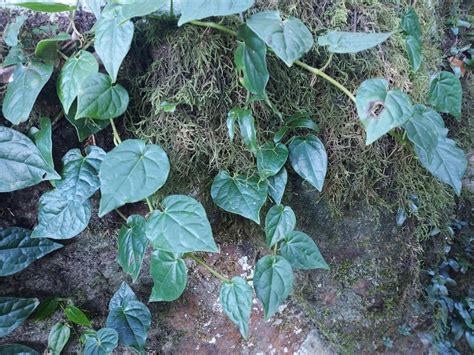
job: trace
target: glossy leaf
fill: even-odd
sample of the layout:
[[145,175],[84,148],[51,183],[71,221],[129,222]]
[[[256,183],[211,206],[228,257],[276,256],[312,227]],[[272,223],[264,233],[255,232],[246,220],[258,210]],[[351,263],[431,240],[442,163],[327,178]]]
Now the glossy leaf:
[[234,122],[237,121],[239,125],[240,133],[246,146],[251,152],[256,153],[257,149],[257,144],[255,124],[254,119],[252,115],[252,111],[249,109],[234,108],[229,111],[227,119],[227,123],[229,134],[229,136],[232,142],[234,135]]
[[87,327],[91,327],[91,322],[83,311],[78,308],[74,306],[68,305],[64,310],[64,312],[68,320],[76,324]]
[[5,355],[41,355],[37,351],[27,346],[20,344],[2,344],[4,345],[0,345],[0,354]]
[[28,120],[30,113],[37,98],[41,90],[49,79],[53,70],[53,66],[49,64],[45,64],[38,61],[34,61],[26,66],[22,65],[17,66],[7,87],[7,91],[3,101],[2,111],[5,118],[12,123],[17,125]]
[[279,11],[262,11],[251,16],[246,22],[248,26],[256,34],[274,51],[277,56],[281,59],[289,66],[299,59],[312,48],[314,42],[312,34],[304,24],[298,19],[294,17],[290,17],[285,20],[281,19]]
[[56,323],[52,328],[49,334],[48,341],[48,354],[55,355],[60,355],[68,341],[70,336],[70,329],[68,326],[61,323]]
[[329,270],[329,267],[312,238],[304,233],[297,231],[293,231],[286,234],[285,238],[281,244],[280,249],[281,255],[290,263],[293,268],[300,269],[324,269]]
[[398,227],[402,227],[405,222],[407,218],[406,212],[404,208],[400,206],[397,212],[396,219],[396,223]]
[[407,51],[410,63],[413,71],[417,72],[421,66],[423,57],[422,56],[422,44],[419,40],[412,36],[407,36],[406,39],[406,43]]
[[181,16],[178,23],[178,27],[188,22],[214,16],[226,16],[243,12],[252,6],[255,0],[184,0],[180,0],[181,12]]
[[111,328],[103,328],[96,332],[86,334],[86,341],[84,347],[84,355],[107,355],[111,354],[113,350],[117,347],[119,338],[116,330]]
[[0,337],[6,336],[14,330],[24,322],[33,312],[39,303],[38,299],[34,298],[26,298],[4,297],[0,297]]
[[24,51],[19,47],[12,47],[8,53],[8,54],[4,59],[3,63],[3,67],[24,63],[26,62],[26,57]]
[[[167,4],[171,0],[136,0],[132,1],[122,2],[120,5],[119,14],[123,17],[122,21],[130,19],[136,17],[141,17],[157,12],[162,11],[166,8]],[[107,7],[104,10],[105,13],[107,11]],[[175,0],[174,0],[174,2],[180,2]]]
[[59,307],[60,303],[60,298],[56,297],[48,297],[42,301],[36,309],[34,314],[33,317],[35,321],[42,321],[46,319],[47,319],[54,314]]
[[211,189],[211,195],[215,204],[226,211],[237,214],[254,221],[260,225],[260,211],[266,200],[268,189],[268,185],[266,181],[261,181],[256,177],[248,177],[241,175],[232,177],[225,171],[221,171],[214,179]]
[[13,5],[23,7],[34,11],[45,12],[59,12],[72,11],[76,9],[76,6],[68,5],[60,2],[48,1],[29,1],[24,2],[11,3]]
[[28,267],[31,263],[56,250],[63,247],[61,244],[54,243],[47,239],[34,239],[30,238],[31,231],[18,227],[12,227],[4,229],[0,228],[0,276],[7,276],[12,275]]
[[96,120],[89,118],[85,118],[75,119],[77,108],[77,100],[72,105],[68,114],[65,114],[67,120],[75,127],[78,138],[80,142],[84,141],[86,139],[90,136],[96,134],[110,125],[110,120]]
[[442,71],[435,75],[430,84],[429,99],[430,104],[438,111],[450,114],[458,120],[461,118],[462,94],[462,89],[460,81],[453,73]]
[[96,18],[97,20],[101,18],[101,13],[102,7],[105,3],[107,1],[103,0],[84,0],[84,2],[87,6],[92,12]]
[[184,291],[187,283],[187,269],[184,260],[176,254],[160,250],[155,250],[152,255],[150,262],[150,273],[154,283],[149,302],[166,301],[172,301],[178,299]]
[[114,209],[127,203],[131,203],[140,201],[151,195],[164,185],[167,179],[170,167],[167,155],[160,146],[152,144],[146,144],[143,140],[130,139],[125,141],[108,153],[105,158],[101,167],[100,173],[101,197],[99,215],[101,217]]
[[257,297],[263,304],[265,319],[268,320],[277,311],[279,307],[292,291],[293,287],[293,272],[290,264],[282,256],[265,256],[258,261],[256,265],[253,281]]
[[315,135],[308,135],[304,137],[297,137],[290,142],[289,147],[289,156],[290,162],[295,172],[317,189],[322,191],[327,170],[327,154],[323,144]]
[[57,82],[57,90],[58,96],[63,106],[65,112],[69,112],[73,103],[80,92],[81,87],[91,75],[98,73],[99,66],[93,54],[90,53],[84,50],[81,50],[68,59],[61,70]]
[[146,227],[146,234],[154,248],[170,252],[179,253],[194,252],[198,251],[217,252],[218,249],[214,241],[210,224],[207,218],[205,210],[201,204],[191,197],[179,195],[171,195],[162,200],[161,204],[163,211],[155,211],[149,216]]
[[280,205],[275,205],[268,211],[266,216],[265,223],[266,244],[270,248],[280,241],[284,239],[289,232],[293,231],[296,225],[296,217],[291,207]]
[[263,179],[276,175],[282,168],[286,162],[288,158],[288,148],[283,144],[279,143],[275,144],[271,142],[267,142],[262,146],[258,148],[257,153],[257,167],[259,174],[259,176]]
[[359,87],[357,91],[356,100],[357,111],[360,119],[366,131],[366,144],[369,145],[392,129],[401,126],[410,119],[413,113],[413,106],[409,97],[397,89],[393,90],[389,90],[389,83],[384,79],[370,79],[363,82]]
[[55,172],[44,158],[39,150],[28,137],[15,130],[6,127],[0,126],[0,192],[9,192],[35,185],[45,180],[53,180],[60,179],[60,176]]
[[46,117],[40,117],[40,130],[33,130],[35,131],[30,130],[32,138],[34,142],[41,154],[44,159],[54,171],[54,163],[52,153],[52,127],[50,119]]
[[134,293],[126,283],[122,283],[121,287],[117,291],[112,298],[109,304],[109,314],[107,320],[107,328],[111,328],[117,331],[119,338],[119,344],[136,349],[140,353],[144,353],[144,347],[149,329],[151,325],[151,315],[149,310],[143,303],[139,302]]
[[249,329],[249,322],[252,309],[252,298],[253,294],[252,289],[249,285],[243,278],[237,276],[232,278],[232,283],[224,282],[221,287],[220,292],[220,302],[225,313],[238,327],[242,335],[246,340],[248,337]]
[[418,16],[414,8],[410,7],[406,14],[402,17],[401,24],[401,26],[403,30],[406,34],[414,37],[419,41],[421,42],[422,34],[421,27],[420,25]]
[[3,35],[4,42],[8,45],[8,46],[13,47],[17,46],[18,42],[18,36],[20,32],[21,28],[26,20],[27,20],[27,16],[21,15],[14,18],[14,21],[10,22],[7,26]]
[[91,118],[101,120],[108,120],[122,115],[127,109],[129,101],[129,96],[127,91],[119,84],[113,85],[111,78],[107,75],[98,73],[88,77],[81,87],[78,98],[77,110],[75,119],[86,118]]
[[268,178],[268,194],[273,200],[276,204],[280,204],[282,200],[285,190],[288,178],[287,172],[284,166],[276,175]]
[[393,32],[383,33],[348,32],[334,31],[336,32],[330,32],[318,38],[318,44],[321,46],[328,46],[328,51],[335,53],[355,53],[369,49],[380,44],[389,38]]
[[71,36],[65,33],[61,33],[51,38],[44,39],[38,42],[35,49],[35,56],[40,59],[46,62],[55,63],[58,58],[58,50],[59,48],[58,43],[61,42],[66,41],[71,39]]

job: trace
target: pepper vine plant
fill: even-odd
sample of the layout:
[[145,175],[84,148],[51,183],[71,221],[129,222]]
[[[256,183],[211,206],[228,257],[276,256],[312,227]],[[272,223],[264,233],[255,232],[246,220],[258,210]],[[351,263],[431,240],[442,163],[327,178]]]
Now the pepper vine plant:
[[[402,145],[412,143],[414,153],[425,168],[460,194],[462,177],[466,168],[464,153],[449,136],[443,120],[437,111],[448,113],[460,120],[462,91],[460,81],[450,72],[439,72],[433,78],[428,99],[430,107],[412,102],[408,94],[391,87],[385,78],[363,80],[355,94],[326,73],[324,68],[318,69],[300,60],[315,45],[314,37],[302,21],[293,17],[283,18],[277,9],[248,14],[255,0],[232,1],[228,0],[109,0],[104,4],[99,0],[85,1],[98,19],[89,33],[80,34],[73,23],[76,7],[53,2],[34,1],[15,4],[35,11],[71,13],[69,31],[41,40],[31,52],[22,41],[21,29],[26,16],[16,16],[5,32],[5,41],[11,48],[3,64],[14,68],[2,105],[3,115],[14,127],[28,120],[37,97],[54,72],[58,72],[56,85],[64,116],[76,129],[80,142],[110,125],[116,147],[107,153],[100,147],[88,146],[84,153],[74,148],[63,157],[61,174],[57,173],[52,157],[52,126],[50,118],[40,118],[40,129],[31,129],[27,135],[12,127],[0,126],[0,192],[11,192],[49,180],[53,188],[41,196],[38,208],[38,222],[32,232],[16,227],[2,229],[0,243],[0,276],[7,276],[22,270],[35,260],[61,247],[55,240],[69,239],[81,234],[91,219],[91,197],[100,189],[99,218],[114,211],[125,221],[119,232],[117,261],[125,272],[137,281],[148,246],[153,248],[150,271],[154,283],[149,302],[171,301],[180,297],[187,284],[186,258],[193,260],[221,281],[220,300],[224,311],[237,326],[244,338],[248,337],[253,293],[252,287],[263,306],[265,319],[270,318],[293,290],[293,269],[330,269],[311,237],[296,229],[296,217],[292,208],[281,204],[287,182],[287,160],[296,173],[319,191],[323,190],[328,161],[324,144],[318,136],[318,125],[304,113],[285,118],[267,96],[266,87],[270,77],[266,62],[267,55],[275,55],[289,67],[295,65],[329,82],[344,93],[356,109],[369,145],[389,133]],[[215,204],[224,210],[244,217],[260,224],[260,212],[269,197],[274,204],[265,216],[264,231],[268,254],[257,261],[252,279],[223,275],[195,255],[199,252],[214,253],[220,252],[202,204],[192,197],[180,195],[166,196],[156,207],[151,198],[167,181],[170,165],[167,154],[160,146],[138,139],[122,140],[114,123],[127,109],[129,101],[127,90],[117,82],[120,67],[131,46],[134,33],[134,18],[159,15],[163,13],[179,16],[178,26],[189,25],[215,29],[236,39],[234,62],[240,83],[248,92],[245,106],[232,108],[228,114],[227,123],[230,142],[235,138],[237,128],[246,146],[256,158],[257,171],[251,177],[220,170],[213,182],[210,195]],[[316,44],[326,48],[330,55],[360,52],[378,45],[389,39],[392,33],[335,32],[319,36]],[[260,144],[251,105],[255,101],[262,101],[271,106],[282,125],[272,140]],[[422,60],[421,30],[416,12],[411,8],[401,22],[413,71],[417,71]],[[145,201],[150,211],[147,216],[136,215],[126,216],[118,209],[126,204]],[[200,21],[212,17],[239,15],[242,23],[236,28],[228,28],[219,23]],[[135,317],[138,327],[143,331],[150,320],[131,306],[122,309],[126,316]],[[123,328],[112,326],[118,333],[118,343],[130,346]],[[292,135],[296,129],[312,132],[302,136]],[[135,349],[144,352],[143,340]]]

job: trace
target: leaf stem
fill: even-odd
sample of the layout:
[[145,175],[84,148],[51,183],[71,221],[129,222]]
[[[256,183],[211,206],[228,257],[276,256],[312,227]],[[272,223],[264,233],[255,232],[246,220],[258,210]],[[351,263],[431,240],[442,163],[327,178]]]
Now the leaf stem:
[[237,32],[230,29],[222,25],[212,22],[194,21],[190,21],[190,23],[197,26],[206,27],[217,29],[224,32],[234,36],[237,36]]
[[122,141],[119,134],[114,122],[113,119],[110,119],[111,126],[113,131],[114,141],[114,143],[116,146],[122,143]]
[[115,209],[116,213],[126,222],[127,222],[127,218],[119,209]]
[[224,282],[228,283],[232,282],[230,280],[215,270],[210,266],[202,260],[190,253],[189,254],[185,254],[185,257],[192,259],[194,261],[205,268],[214,276]]
[[149,198],[147,196],[146,201],[146,202],[150,211],[151,212],[155,211],[154,210],[153,206]]

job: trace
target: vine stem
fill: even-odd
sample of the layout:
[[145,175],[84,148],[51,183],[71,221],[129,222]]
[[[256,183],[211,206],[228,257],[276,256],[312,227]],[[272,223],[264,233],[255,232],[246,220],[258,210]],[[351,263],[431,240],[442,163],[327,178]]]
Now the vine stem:
[[228,283],[232,282],[230,280],[215,270],[210,266],[202,260],[192,254],[185,254],[185,257],[192,259],[194,261],[205,268],[214,276],[224,282]]
[[119,134],[114,122],[113,119],[110,119],[111,126],[113,131],[114,141],[114,143],[116,146],[122,143],[122,141]]
[[127,218],[119,209],[115,209],[116,212],[126,223],[128,219]]
[[152,211],[153,213],[154,209],[153,206],[149,198],[147,196],[146,198],[146,202],[151,213]]

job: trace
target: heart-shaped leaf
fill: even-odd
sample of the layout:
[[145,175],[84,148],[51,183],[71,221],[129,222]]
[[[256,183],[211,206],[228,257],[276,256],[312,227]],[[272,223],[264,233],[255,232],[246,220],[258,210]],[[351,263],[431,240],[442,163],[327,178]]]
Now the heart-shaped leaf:
[[27,20],[27,16],[21,15],[14,18],[14,21],[10,22],[7,26],[4,33],[3,37],[5,42],[8,46],[13,47],[17,46],[18,42],[18,36],[20,32],[21,28],[26,20]]
[[421,41],[422,35],[421,27],[420,25],[418,16],[414,8],[410,7],[406,14],[402,17],[401,24],[401,26],[404,32],[408,35],[414,36],[414,37],[420,41]]
[[422,43],[417,39],[413,36],[407,36],[406,39],[406,43],[407,51],[410,63],[413,71],[417,72],[421,66],[423,57],[422,56]]
[[237,214],[254,221],[260,225],[260,210],[266,200],[268,189],[268,185],[266,181],[261,181],[256,177],[248,177],[241,175],[231,177],[227,172],[222,171],[214,179],[211,189],[211,195],[215,204],[226,211]]
[[58,57],[58,53],[59,47],[57,43],[70,40],[71,36],[65,33],[61,33],[53,37],[45,39],[39,41],[35,49],[35,56],[40,59],[46,62],[49,62],[53,64],[57,61]]
[[335,53],[356,53],[377,46],[389,38],[392,34],[392,32],[386,33],[376,33],[354,32],[344,32],[336,31],[334,32],[330,32],[318,38],[318,44],[321,46],[328,46],[328,51]]
[[243,12],[252,6],[255,0],[241,0],[237,1],[233,0],[180,0],[181,16],[178,23],[179,26],[191,21],[213,16],[226,16]]
[[84,355],[107,355],[111,354],[118,344],[119,337],[117,331],[111,328],[103,328],[96,332],[86,334],[86,341],[84,347]]
[[299,59],[312,48],[314,42],[312,34],[304,24],[298,19],[294,17],[290,17],[285,20],[281,19],[279,11],[262,11],[251,16],[246,22],[248,26],[256,34],[274,51],[277,56],[281,59],[289,66]]
[[462,87],[459,79],[453,74],[442,70],[441,72],[437,73],[431,81],[429,93],[429,102],[437,111],[450,114],[458,120],[461,118],[462,94]]
[[151,195],[164,185],[167,179],[170,167],[167,155],[160,146],[152,144],[146,144],[143,140],[131,139],[125,141],[116,147],[106,155],[100,170],[101,196],[99,215],[101,217],[114,209],[127,203],[131,203],[140,201]]
[[54,165],[52,153],[52,127],[50,119],[46,117],[40,117],[40,130],[38,130],[34,127],[30,129],[29,134],[32,139],[39,150],[44,159],[54,171]]
[[24,1],[10,4],[13,5],[23,7],[34,11],[45,12],[60,12],[71,11],[76,10],[76,6],[67,5],[60,2],[48,1]]
[[293,267],[297,269],[324,269],[329,270],[329,266],[324,259],[314,241],[307,234],[297,231],[290,231],[285,237],[280,247],[281,254],[291,265]]
[[53,355],[60,355],[68,341],[70,336],[70,329],[67,325],[60,323],[56,323],[52,328],[49,334],[48,339],[48,353],[51,353]]
[[77,108],[77,100],[71,106],[69,113],[65,114],[67,120],[75,127],[78,138],[80,142],[84,141],[86,139],[90,136],[102,130],[110,125],[110,120],[96,120],[89,118],[85,118],[75,119]]
[[268,194],[273,200],[276,204],[280,204],[282,200],[285,190],[288,178],[287,172],[284,166],[276,175],[268,178]]
[[0,354],[5,355],[41,355],[35,350],[30,348],[30,347],[20,344],[2,344],[4,345],[0,345]]
[[26,298],[4,297],[0,297],[0,337],[6,336],[14,330],[24,322],[33,312],[39,303],[38,299],[34,298]]
[[177,254],[166,252],[161,250],[157,250],[153,252],[150,262],[150,273],[154,283],[149,302],[166,301],[172,301],[178,299],[184,291],[187,283],[187,269],[184,260]]
[[262,146],[258,148],[257,153],[257,167],[259,174],[259,176],[263,179],[276,175],[283,167],[288,157],[288,148],[284,144],[278,143],[276,145],[272,142],[267,142]]
[[291,207],[280,205],[274,205],[268,212],[266,216],[265,223],[266,244],[270,249],[274,245],[280,241],[284,239],[289,232],[293,231],[296,225],[296,217]]

